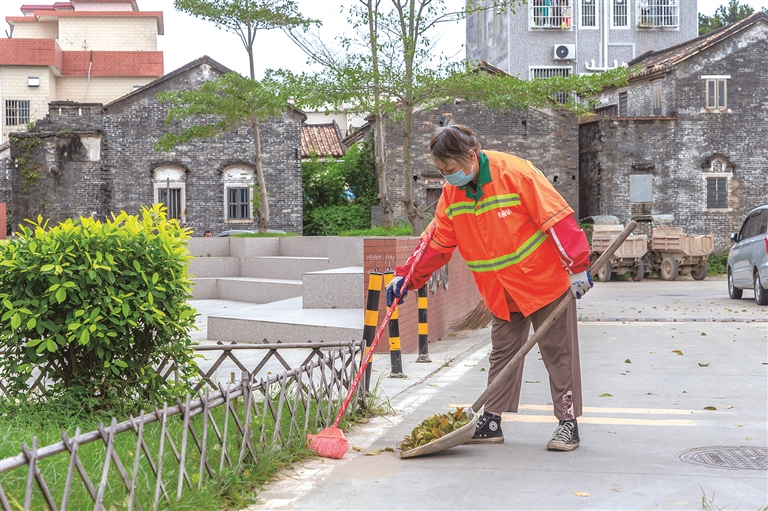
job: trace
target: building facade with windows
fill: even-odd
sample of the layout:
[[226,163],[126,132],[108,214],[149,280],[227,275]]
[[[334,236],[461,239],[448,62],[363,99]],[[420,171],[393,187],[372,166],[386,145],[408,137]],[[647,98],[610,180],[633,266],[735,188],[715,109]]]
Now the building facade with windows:
[[[217,138],[190,141],[167,152],[156,151],[153,146],[165,132],[178,130],[196,123],[194,119],[166,126],[168,107],[155,98],[159,92],[193,89],[205,81],[215,79],[231,71],[208,57],[202,57],[110,103],[51,102],[49,114],[28,132],[11,135],[11,194],[13,225],[40,214],[54,222],[80,216],[103,218],[123,210],[135,215],[143,206],[159,203],[166,204],[168,216],[179,220],[183,227],[192,228],[194,236],[202,236],[206,229],[216,233],[226,230],[255,230],[259,227],[252,207],[256,182],[253,131],[246,126]],[[260,126],[262,161],[270,209],[270,228],[302,233],[301,128],[306,115],[287,106],[283,117],[263,121]]]
[[765,204],[768,197],[768,37],[768,13],[758,12],[745,19],[676,46],[641,57],[629,63],[640,67],[627,86],[604,91],[598,117],[580,125],[580,202],[582,216],[615,215],[626,221],[633,217],[655,214],[673,214],[675,224],[694,234],[714,233],[718,252],[730,248],[728,235],[738,230],[746,213],[758,205]]
[[[503,9],[491,8],[474,13],[466,20],[466,55],[470,61],[485,61],[521,79],[544,78],[596,72],[628,62],[650,51],[660,50],[696,37],[698,29],[697,1],[693,0],[529,0],[526,5],[517,6],[514,13]],[[474,4],[494,5],[494,0],[472,0]]]
[[164,74],[163,54],[157,50],[157,37],[163,34],[163,13],[140,11],[135,0],[71,0],[48,5],[23,5],[20,16],[7,16],[9,37],[0,39],[0,121],[2,128],[0,143],[6,141],[9,133],[21,130],[29,123],[46,116],[50,101],[73,101],[85,103],[106,103],[124,95]]

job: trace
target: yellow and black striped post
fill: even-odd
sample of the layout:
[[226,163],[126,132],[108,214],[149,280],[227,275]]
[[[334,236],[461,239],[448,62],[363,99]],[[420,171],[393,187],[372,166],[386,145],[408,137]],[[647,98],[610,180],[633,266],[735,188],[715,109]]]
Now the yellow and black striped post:
[[[370,272],[369,279],[366,309],[364,319],[364,324],[363,337],[366,343],[366,348],[362,354],[361,360],[361,364],[367,355],[376,333],[378,319],[380,295],[382,286],[382,274],[377,271]],[[370,379],[373,362],[373,357],[366,369],[364,388],[366,393],[369,389]]]
[[[391,363],[391,378],[404,377],[403,370],[398,316],[399,312],[399,306],[396,306],[393,312],[388,325],[389,342]],[[385,288],[390,283],[394,276],[393,271],[386,271],[384,277]]]
[[428,285],[426,284],[418,290],[418,346],[419,354],[416,362],[423,363],[431,363],[428,353]]

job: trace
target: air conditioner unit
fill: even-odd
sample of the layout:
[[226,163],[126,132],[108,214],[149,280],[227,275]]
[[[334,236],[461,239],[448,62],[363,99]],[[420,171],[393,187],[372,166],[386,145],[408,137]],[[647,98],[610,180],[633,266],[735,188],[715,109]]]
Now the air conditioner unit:
[[575,44],[554,44],[554,60],[575,60],[576,56]]

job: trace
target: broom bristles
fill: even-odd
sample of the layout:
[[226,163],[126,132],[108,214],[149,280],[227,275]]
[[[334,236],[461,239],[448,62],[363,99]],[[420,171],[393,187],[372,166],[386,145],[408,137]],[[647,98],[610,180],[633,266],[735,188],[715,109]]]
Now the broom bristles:
[[349,443],[345,437],[342,430],[337,427],[330,427],[322,430],[316,435],[308,435],[308,448],[320,456],[336,459],[340,459],[345,455],[349,448]]
[[467,330],[473,330],[487,327],[491,322],[493,317],[492,313],[487,307],[483,301],[480,301],[478,305],[460,320],[449,326],[449,332],[457,332]]

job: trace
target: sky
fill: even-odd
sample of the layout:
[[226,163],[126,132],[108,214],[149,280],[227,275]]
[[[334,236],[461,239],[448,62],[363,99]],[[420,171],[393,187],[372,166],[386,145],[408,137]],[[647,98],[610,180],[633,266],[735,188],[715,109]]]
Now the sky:
[[[204,55],[208,56],[228,67],[245,75],[249,74],[248,58],[244,46],[238,37],[230,33],[216,28],[213,24],[175,11],[173,7],[173,0],[136,0],[141,11],[163,11],[165,35],[158,38],[158,50],[164,52],[165,72],[170,72]],[[279,30],[258,32],[255,43],[261,50],[256,53],[256,77],[262,76],[265,69],[285,68],[295,72],[318,70],[307,65],[306,55]],[[344,6],[354,4],[355,0],[296,0],[304,16],[322,20],[323,26],[319,29],[322,39],[332,40],[334,36],[350,30]],[[463,56],[464,26],[463,22],[442,25],[443,34],[437,48],[446,56]],[[55,0],[0,0],[0,13],[3,38],[8,27],[5,18],[9,16],[21,16],[20,7],[24,4],[53,4]],[[729,0],[698,0],[698,12],[711,16],[719,5],[727,4]],[[762,7],[768,7],[768,0],[740,0],[742,5],[746,4],[758,10]],[[464,0],[445,0],[445,5],[450,9],[458,9],[464,4]],[[697,0],[680,0],[686,3]]]

